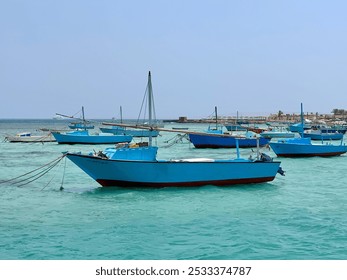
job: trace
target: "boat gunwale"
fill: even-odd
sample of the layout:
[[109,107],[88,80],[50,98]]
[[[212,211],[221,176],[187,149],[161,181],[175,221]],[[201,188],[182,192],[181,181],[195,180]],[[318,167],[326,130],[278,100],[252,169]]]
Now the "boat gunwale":
[[273,163],[281,163],[281,161],[263,161],[259,160],[249,161],[237,161],[237,159],[222,159],[211,161],[184,161],[184,158],[180,159],[170,160],[158,160],[154,161],[146,160],[138,160],[128,159],[130,160],[122,159],[113,159],[105,158],[91,155],[72,153],[68,152],[64,155],[68,157],[71,156],[86,158],[97,160],[107,161],[118,162],[144,163],[155,163],[166,164],[170,163],[181,164],[183,163],[188,164],[197,164],[195,163],[203,164],[207,164],[224,163],[222,164],[235,163],[249,164],[260,163],[268,163],[266,164]]

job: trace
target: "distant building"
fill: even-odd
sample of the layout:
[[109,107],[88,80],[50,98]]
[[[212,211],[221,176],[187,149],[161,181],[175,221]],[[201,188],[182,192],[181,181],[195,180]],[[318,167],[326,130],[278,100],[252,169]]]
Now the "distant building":
[[188,121],[187,117],[183,116],[179,117],[178,121],[179,123],[183,123]]

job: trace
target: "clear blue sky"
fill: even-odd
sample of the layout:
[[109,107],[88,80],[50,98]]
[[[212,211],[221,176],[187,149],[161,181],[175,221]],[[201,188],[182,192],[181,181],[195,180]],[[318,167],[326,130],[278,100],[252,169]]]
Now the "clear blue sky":
[[347,110],[347,1],[293,0],[224,0],[203,1],[175,0],[171,1],[147,0],[140,1],[108,0],[13,0],[0,2],[0,118],[51,118],[57,113],[73,115],[84,105],[87,118],[104,118],[119,117],[119,107],[123,106],[123,118],[137,118],[139,113],[147,81],[147,72],[151,71],[157,118],[176,118],[183,115],[193,119],[211,115],[216,105],[221,115],[260,115],[279,112],[289,113],[300,112],[300,102],[304,103],[305,112],[329,113],[335,108]]

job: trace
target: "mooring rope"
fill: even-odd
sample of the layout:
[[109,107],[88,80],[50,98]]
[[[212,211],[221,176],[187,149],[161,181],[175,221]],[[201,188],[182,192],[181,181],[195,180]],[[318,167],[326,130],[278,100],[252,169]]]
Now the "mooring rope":
[[[40,178],[46,174],[58,164],[60,162],[55,162],[55,163],[43,170],[38,173],[31,176],[27,178],[17,181],[12,182],[11,185],[16,185],[18,186],[16,187],[21,187],[30,183],[34,181],[35,181]],[[19,183],[23,182],[25,183],[19,185]]]
[[26,185],[40,178],[46,174],[56,166],[66,155],[65,154],[33,170],[21,175],[14,178],[8,180],[0,181],[0,184],[9,183],[12,185],[17,185],[17,187],[22,187],[20,186]]
[[189,140],[188,139],[188,138],[187,134],[178,134],[176,135],[170,139],[164,142],[169,144],[161,147],[162,148],[167,148],[172,146],[178,143],[183,143],[183,139]]
[[64,184],[65,173],[66,169],[66,157],[65,159],[64,166],[64,170],[61,184],[60,189],[60,191],[64,190],[63,184]]

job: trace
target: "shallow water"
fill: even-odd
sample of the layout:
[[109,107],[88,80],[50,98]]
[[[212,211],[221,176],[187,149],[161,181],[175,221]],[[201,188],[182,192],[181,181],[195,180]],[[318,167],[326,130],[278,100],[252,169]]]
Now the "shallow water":
[[[347,155],[330,158],[281,159],[286,176],[277,176],[273,182],[260,184],[225,187],[206,186],[194,188],[131,189],[113,188],[103,189],[71,162],[63,160],[51,171],[32,183],[19,187],[7,183],[1,184],[0,211],[1,222],[0,239],[0,259],[151,259],[347,259],[347,227],[347,181],[345,177]],[[86,152],[103,149],[109,145],[60,145],[56,143],[14,143],[0,142],[0,181],[11,179],[41,166],[59,157],[64,150]],[[160,149],[158,157],[163,159],[185,157],[206,157],[227,158],[236,156],[235,149],[195,149],[185,140],[167,148],[167,141],[175,136],[169,133],[161,133],[157,140]],[[35,132],[39,127],[66,128],[67,121],[41,120],[0,120],[0,141],[7,135],[25,131]],[[241,154],[247,158],[251,153],[251,149],[244,149]],[[189,125],[192,129],[201,130],[204,125]],[[179,125],[166,123],[167,128]],[[265,150],[268,154],[275,157],[272,151]],[[64,191],[58,190],[63,182]]]

